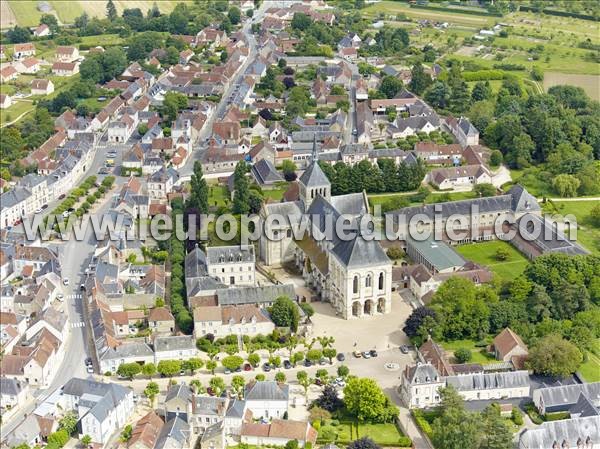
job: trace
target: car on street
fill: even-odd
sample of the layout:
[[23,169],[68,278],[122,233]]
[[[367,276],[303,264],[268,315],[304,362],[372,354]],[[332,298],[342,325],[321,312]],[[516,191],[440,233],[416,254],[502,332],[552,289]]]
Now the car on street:
[[36,215],[37,214],[42,213],[43,209],[41,208],[39,208],[35,210]]
[[186,373],[184,369],[181,369],[179,374],[180,376],[184,376]]
[[304,362],[304,366],[307,367],[311,367],[313,365],[311,361],[307,359]]
[[242,370],[242,368],[241,367],[237,367],[235,370],[236,373],[240,373]]
[[106,167],[102,167],[98,170],[98,174],[108,174],[109,172],[109,171]]
[[56,299],[62,302],[64,299],[64,295],[62,293],[58,293],[56,296]]
[[215,396],[215,392],[214,391],[211,387],[207,387],[206,392],[211,396]]
[[268,372],[272,369],[271,368],[269,364],[270,363],[264,363],[262,367],[263,371]]
[[283,365],[285,369],[291,369],[292,367],[292,365],[290,361],[288,360],[284,360]]
[[45,205],[42,205],[41,209],[44,210],[48,208],[48,204],[43,204]]
[[231,374],[231,370],[229,368],[225,368],[224,373],[227,374]]
[[246,363],[245,365],[244,363],[243,370],[246,371],[252,371],[252,365],[248,363]]
[[86,367],[86,372],[89,374],[93,374],[94,372],[93,365],[92,367],[91,365]]
[[400,351],[404,354],[408,354],[409,352],[408,346],[406,345],[401,345],[400,347]]
[[69,284],[69,280],[68,278],[64,278],[63,281],[63,285],[68,286]]
[[354,351],[353,354],[354,357],[357,358],[361,358],[362,356],[361,352],[359,351]]
[[363,351],[362,353],[362,357],[366,359],[370,359],[371,357],[371,356],[370,352],[366,351]]
[[328,359],[326,358],[321,358],[319,362],[320,365],[322,366],[328,364]]
[[372,350],[368,353],[370,353],[371,357],[378,357],[378,354],[376,350]]
[[345,357],[343,353],[338,353],[336,359],[337,357],[337,360],[341,362],[345,361]]
[[88,366],[92,366],[92,359],[89,357],[87,357],[85,361],[85,365]]

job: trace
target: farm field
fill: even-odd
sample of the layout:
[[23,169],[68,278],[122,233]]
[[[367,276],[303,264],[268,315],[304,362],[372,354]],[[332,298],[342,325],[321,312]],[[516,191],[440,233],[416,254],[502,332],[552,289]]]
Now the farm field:
[[600,101],[600,74],[595,75],[575,74],[570,74],[551,72],[546,72],[544,75],[544,80],[543,85],[546,92],[551,86],[568,84],[578,86],[584,89],[586,92],[593,100]]
[[[502,280],[508,281],[514,279],[524,271],[528,264],[528,260],[511,245],[507,242],[498,240],[461,245],[456,247],[457,252],[467,259],[488,267],[496,275]],[[509,254],[508,259],[504,261],[499,261],[496,257],[496,251],[501,248],[506,249]]]

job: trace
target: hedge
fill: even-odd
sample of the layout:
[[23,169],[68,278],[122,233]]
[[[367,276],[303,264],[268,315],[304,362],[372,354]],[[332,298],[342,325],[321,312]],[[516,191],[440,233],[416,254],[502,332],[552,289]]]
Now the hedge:
[[[541,12],[545,14],[550,15],[575,18],[584,20],[599,21],[600,18],[595,17],[587,14],[583,14],[571,12],[563,11],[548,9],[542,9]],[[531,12],[540,13],[539,9],[531,6],[522,5],[519,7],[519,11],[527,12]]]
[[502,80],[506,77],[506,73],[501,70],[481,70],[473,72],[463,72],[463,77],[465,81],[475,81],[498,80]]
[[423,5],[411,4],[410,7],[412,8],[439,11],[446,13],[456,13],[470,15],[480,16],[503,17],[502,13],[495,13],[487,11],[479,11],[466,9],[456,8],[448,8],[436,6]]
[[566,411],[565,412],[561,412],[545,413],[544,417],[546,421],[556,421],[560,420],[569,419],[570,417],[570,413]]

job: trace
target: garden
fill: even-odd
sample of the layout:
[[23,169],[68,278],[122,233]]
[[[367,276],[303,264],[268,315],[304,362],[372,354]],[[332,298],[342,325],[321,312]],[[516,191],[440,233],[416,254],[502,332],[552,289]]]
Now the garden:
[[509,281],[514,279],[518,276],[523,273],[529,262],[520,252],[507,242],[500,240],[494,240],[490,241],[480,242],[461,245],[456,247],[457,252],[467,259],[479,264],[489,267],[490,270],[503,281]]

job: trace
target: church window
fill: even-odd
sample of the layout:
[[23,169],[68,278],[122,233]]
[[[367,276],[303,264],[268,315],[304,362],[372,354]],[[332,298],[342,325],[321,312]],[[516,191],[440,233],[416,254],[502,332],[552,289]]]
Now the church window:
[[371,287],[372,284],[372,280],[371,275],[367,275],[367,276],[365,280],[365,287]]
[[378,288],[381,290],[384,288],[384,274],[382,271],[379,276]]
[[359,277],[357,276],[355,276],[353,282],[353,293],[358,293]]

